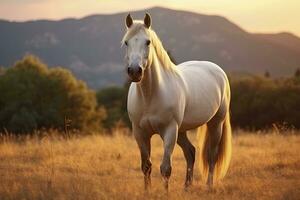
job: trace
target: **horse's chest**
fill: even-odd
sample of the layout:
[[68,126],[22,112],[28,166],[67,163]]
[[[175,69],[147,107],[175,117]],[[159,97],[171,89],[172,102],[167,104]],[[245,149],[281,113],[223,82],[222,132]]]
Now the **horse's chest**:
[[141,117],[139,123],[140,127],[151,132],[156,133],[160,132],[161,129],[166,126],[173,117],[171,113],[166,112],[164,113],[144,113]]
[[164,129],[172,120],[174,121],[180,122],[182,118],[184,113],[181,105],[184,105],[184,101],[180,98],[174,95],[170,95],[170,90],[166,92],[165,90],[161,90],[155,94],[155,97],[149,98],[148,101],[143,101],[142,98],[129,98],[128,109],[129,115],[132,122],[137,125],[141,128],[147,131],[154,133],[158,133]]

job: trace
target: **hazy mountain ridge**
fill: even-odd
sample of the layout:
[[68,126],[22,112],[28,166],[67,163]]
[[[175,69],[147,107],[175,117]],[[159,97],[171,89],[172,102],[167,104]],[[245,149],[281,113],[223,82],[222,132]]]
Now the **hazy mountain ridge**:
[[[95,88],[113,84],[122,84],[126,77],[123,65],[123,51],[120,42],[125,31],[124,18],[127,13],[108,15],[93,15],[78,19],[71,18],[57,21],[42,20],[23,22],[10,22],[0,19],[0,65],[10,66],[28,52],[35,54],[51,66],[63,66],[70,69],[80,78],[88,82],[90,86]],[[287,34],[283,37],[277,34],[250,34],[228,20],[224,17],[205,15],[184,11],[177,11],[159,7],[147,9],[153,19],[153,28],[161,39],[166,49],[170,51],[178,63],[188,60],[209,60],[218,64],[227,71],[238,71],[254,73],[263,73],[267,70],[274,76],[291,75],[300,65],[300,38]],[[145,10],[132,12],[133,18],[143,18]]]
[[273,43],[283,45],[281,46],[287,47],[295,51],[296,51],[300,52],[300,38],[297,36],[291,33],[285,32],[280,32],[282,33],[268,34],[256,34],[256,36],[264,40],[268,40]]

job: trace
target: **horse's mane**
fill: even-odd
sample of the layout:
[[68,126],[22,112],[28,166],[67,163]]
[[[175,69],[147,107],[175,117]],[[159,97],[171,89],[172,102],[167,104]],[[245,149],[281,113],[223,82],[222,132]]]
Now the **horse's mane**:
[[176,69],[174,67],[175,65],[171,60],[167,52],[164,48],[161,41],[160,40],[155,32],[150,28],[146,28],[144,25],[143,21],[141,21],[135,20],[131,27],[127,29],[127,31],[122,40],[122,44],[123,44],[128,40],[138,33],[138,32],[143,31],[149,36],[151,43],[153,46],[155,50],[157,56],[163,67],[167,69],[174,70]]

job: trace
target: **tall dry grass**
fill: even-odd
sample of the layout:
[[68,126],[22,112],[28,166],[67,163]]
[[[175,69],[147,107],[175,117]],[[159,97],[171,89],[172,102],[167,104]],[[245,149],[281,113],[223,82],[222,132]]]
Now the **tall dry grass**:
[[[4,138],[0,144],[0,199],[123,199],[162,199],[166,198],[175,199],[299,199],[300,195],[300,135],[261,134],[242,132],[240,131],[233,136],[233,154],[229,172],[223,181],[216,184],[213,191],[209,191],[201,181],[198,166],[195,170],[195,183],[188,191],[183,191],[183,186],[185,174],[185,161],[180,148],[176,146],[173,158],[173,168],[168,196],[165,194],[159,171],[159,167],[162,155],[162,143],[159,137],[155,136],[152,140],[152,156],[153,166],[151,191],[147,194],[143,190],[143,178],[140,168],[140,160],[138,148],[133,138],[126,136],[118,135],[113,137],[96,135],[81,137],[75,137],[68,140],[57,137],[31,138],[23,140]],[[194,136],[191,136],[193,143],[197,143]]]

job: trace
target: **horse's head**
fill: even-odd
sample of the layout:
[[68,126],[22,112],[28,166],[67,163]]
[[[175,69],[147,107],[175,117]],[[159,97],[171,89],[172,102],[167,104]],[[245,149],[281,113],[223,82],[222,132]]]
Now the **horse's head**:
[[148,62],[149,53],[151,40],[147,32],[151,25],[151,18],[149,14],[146,14],[144,20],[142,21],[133,20],[129,13],[125,21],[126,22],[127,32],[124,37],[122,42],[126,47],[126,54],[125,58],[126,62],[126,68],[128,75],[132,82],[140,82],[144,76],[144,72],[147,66]]

